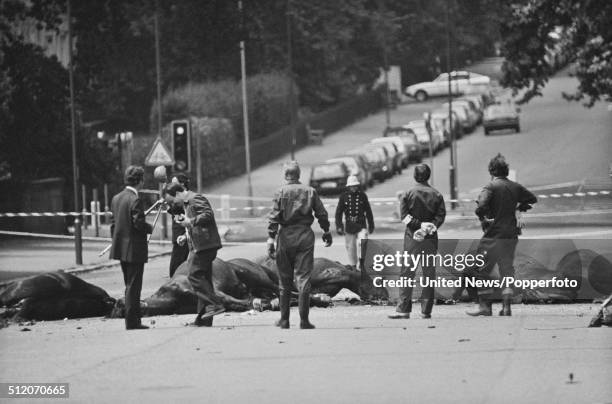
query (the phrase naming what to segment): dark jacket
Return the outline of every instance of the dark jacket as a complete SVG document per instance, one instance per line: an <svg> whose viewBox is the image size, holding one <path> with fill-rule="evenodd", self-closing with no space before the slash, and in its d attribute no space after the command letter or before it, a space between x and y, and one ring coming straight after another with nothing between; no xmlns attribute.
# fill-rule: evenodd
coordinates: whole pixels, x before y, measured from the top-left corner
<svg viewBox="0 0 612 404"><path fill-rule="evenodd" d="M268 235L272 238L276 237L280 226L302 225L310 227L314 220L313 215L317 218L320 226L324 232L328 232L330 226L327 212L314 188L300 183L299 181L289 180L276 193L274 197L272 210L269 215Z"/></svg>
<svg viewBox="0 0 612 404"><path fill-rule="evenodd" d="M344 230L350 234L356 234L362 229L366 228L366 219L369 230L374 228L374 221L372 212L367 195L361 190L354 191L356 192L346 191L340 197L337 206L335 216L336 227ZM357 223L358 230L354 231L348 223L349 221ZM343 223L343 216L346 216L347 224L346 229Z"/></svg>
<svg viewBox="0 0 612 404"><path fill-rule="evenodd" d="M400 208L401 220L403 220L409 215L413 217L407 225L406 233L412 236L416 230L420 229L423 222L428 222L432 223L439 229L444 222L446 214L444 199L442 195L435 189L427 184L417 183L414 187L402 196L400 200ZM437 238L437 232L425 238Z"/></svg>
<svg viewBox="0 0 612 404"><path fill-rule="evenodd" d="M537 197L521 185L504 177L502 178L495 178L483 188L478 198L475 213L483 223L484 235L485 238L517 238L520 231L517 226L516 215L517 210L527 210L527 206L537 202Z"/></svg>
<svg viewBox="0 0 612 404"><path fill-rule="evenodd" d="M218 249L222 248L221 241L216 223L213 210L208 200L203 195L190 192L185 205L185 210L186 220L190 220L193 226L190 230L190 234L193 246L195 252L212 249Z"/></svg>
<svg viewBox="0 0 612 404"><path fill-rule="evenodd" d="M113 197L111 204L112 217L111 220L111 227L112 245L110 253L110 257L124 262L135 263L145 263L148 259L148 251L147 234L152 233L152 226L146 222L143 205L137 194L130 189L126 188L122 191Z"/></svg>

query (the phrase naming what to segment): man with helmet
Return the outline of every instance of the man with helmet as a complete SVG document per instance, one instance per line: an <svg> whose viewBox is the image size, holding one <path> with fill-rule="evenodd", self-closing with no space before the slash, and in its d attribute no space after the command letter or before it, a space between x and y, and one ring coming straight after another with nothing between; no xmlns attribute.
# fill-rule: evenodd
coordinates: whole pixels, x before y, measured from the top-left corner
<svg viewBox="0 0 612 404"><path fill-rule="evenodd" d="M444 222L446 213L444 200L440 192L427 184L431 174L431 170L427 164L418 164L414 170L414 178L417 183L413 188L402 196L400 200L401 219L406 225L404 240L404 250L411 255L436 255L438 247L438 238L437 231ZM412 287L406 286L400 290L400 298L395 314L388 315L390 319L409 319L412 306ZM434 286L423 287L421 298L421 317L430 319L434 301ZM434 262L426 262L421 264L424 277L431 280L435 280L435 259ZM404 267L401 275L414 280L417 271L414 266Z"/></svg>
<svg viewBox="0 0 612 404"><path fill-rule="evenodd" d="M523 212L531 209L531 205L537 202L537 197L521 185L508 179L509 167L503 155L499 154L489 161L488 169L492 179L483 189L478 198L475 212L481 222L484 233L477 250L485 255L485 265L478 270L475 276L484 279L490 278L492 271L497 263L500 277L514 277L513 260L521 229L517 219L517 212ZM492 316L491 296L493 292L492 288L478 288L479 307L476 311L466 313L472 316ZM512 288L503 288L502 293L502 309L499 313L500 316L511 316Z"/></svg>
<svg viewBox="0 0 612 404"><path fill-rule="evenodd" d="M360 240L365 239L374 231L374 223L372 211L366 193L360 190L360 184L357 176L352 175L348 177L346 186L348 190L341 195L338 202L335 215L336 228L338 235L345 235L345 244L348 255L349 263L354 269L359 261L359 269L363 271L363 265L360 244ZM343 215L347 220L343 224Z"/></svg>
<svg viewBox="0 0 612 404"><path fill-rule="evenodd" d="M311 226L314 220L313 215L317 218L320 226L324 232L323 237L326 248L332 244L332 238L329 228L328 214L315 190L311 187L300 183L300 169L297 161L292 161L284 165L284 175L286 183L278 189L274 197L272 210L269 215L268 236L268 256L276 261L279 272L280 305L281 317L276 325L284 329L289 328L290 302L294 279L299 293L298 302L300 318L300 329L310 329L314 328L309 319L310 294L311 288L310 278L313 267L315 238Z"/></svg>

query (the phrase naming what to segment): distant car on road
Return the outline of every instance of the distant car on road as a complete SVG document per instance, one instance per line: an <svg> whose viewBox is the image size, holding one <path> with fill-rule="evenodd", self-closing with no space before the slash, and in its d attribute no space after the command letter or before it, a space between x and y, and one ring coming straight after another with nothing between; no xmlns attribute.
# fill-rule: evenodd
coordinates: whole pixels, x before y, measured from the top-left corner
<svg viewBox="0 0 612 404"><path fill-rule="evenodd" d="M468 106L453 102L452 105L452 111L455 112L458 118L463 134L470 133L474 130L477 125L477 116L469 111L469 107ZM442 106L442 109L448 109L448 103L444 103Z"/></svg>
<svg viewBox="0 0 612 404"><path fill-rule="evenodd" d="M484 113L483 120L484 133L487 135L493 130L508 129L514 129L518 134L520 131L520 126L519 109L508 103L509 104L495 104L488 106Z"/></svg>
<svg viewBox="0 0 612 404"><path fill-rule="evenodd" d="M346 188L347 179L350 174L349 170L343 162L334 162L330 163L315 164L312 168L311 172L309 185L315 189L319 194L334 194L343 192Z"/></svg>
<svg viewBox="0 0 612 404"><path fill-rule="evenodd" d="M387 127L384 132L384 137L398 137L403 143L409 154L408 158L409 162L416 162L420 163L422 160L419 143L416 135L412 129L407 128L401 127Z"/></svg>
<svg viewBox="0 0 612 404"><path fill-rule="evenodd" d="M430 112L430 118L432 122L432 126L439 127L443 128L444 138L444 142L446 146L450 145L451 139L451 133L453 134L455 139L460 139L463 135L463 130L461 126L459 118L456 112L451 111L452 128L451 130L451 124L449 121L449 113L448 108L444 109L439 108Z"/></svg>
<svg viewBox="0 0 612 404"><path fill-rule="evenodd" d="M391 142L394 144L400 155L399 158L402 169L407 167L409 163L410 159L410 150L404 142L397 136L388 136L386 137L382 137L376 138L371 140L371 143L382 143Z"/></svg>
<svg viewBox="0 0 612 404"><path fill-rule="evenodd" d="M406 87L405 92L406 95L416 98L417 101L421 102L432 96L439 96L448 95L449 89L449 77L448 73L442 73L437 78L430 82L422 82ZM490 77L475 73L464 71L453 71L450 73L451 81L451 91L453 95L458 95L470 91L470 89L476 86L488 86L490 83Z"/></svg>

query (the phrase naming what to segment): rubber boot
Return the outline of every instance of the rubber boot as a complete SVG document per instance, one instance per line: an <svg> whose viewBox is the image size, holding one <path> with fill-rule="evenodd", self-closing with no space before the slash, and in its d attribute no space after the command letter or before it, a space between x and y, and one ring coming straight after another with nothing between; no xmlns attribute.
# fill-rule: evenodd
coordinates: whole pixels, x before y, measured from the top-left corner
<svg viewBox="0 0 612 404"><path fill-rule="evenodd" d="M502 297L502 308L499 313L500 316L510 316L512 315L511 311L512 295L506 294L505 293Z"/></svg>
<svg viewBox="0 0 612 404"><path fill-rule="evenodd" d="M281 318L274 324L282 329L289 329L290 325L289 321L290 309L291 296L290 292L281 292L279 299L280 310Z"/></svg>
<svg viewBox="0 0 612 404"><path fill-rule="evenodd" d="M471 316L492 316L492 304L488 297L483 296L479 296L479 306L477 310L471 312L467 312L465 313Z"/></svg>
<svg viewBox="0 0 612 404"><path fill-rule="evenodd" d="M421 302L421 317L425 319L427 319L431 318L431 314L433 307L434 303L434 299L426 299Z"/></svg>
<svg viewBox="0 0 612 404"><path fill-rule="evenodd" d="M298 302L299 313L301 321L300 322L300 329L313 329L316 327L309 322L310 297L310 295L305 293L301 293L299 297Z"/></svg>

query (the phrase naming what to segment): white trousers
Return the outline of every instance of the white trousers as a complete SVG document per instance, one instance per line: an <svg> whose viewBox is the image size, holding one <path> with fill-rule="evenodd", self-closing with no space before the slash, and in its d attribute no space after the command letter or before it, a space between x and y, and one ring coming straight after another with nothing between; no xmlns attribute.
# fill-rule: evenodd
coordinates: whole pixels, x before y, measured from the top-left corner
<svg viewBox="0 0 612 404"><path fill-rule="evenodd" d="M348 255L348 260L350 265L356 266L360 257L361 259L361 245L360 240L368 238L368 234L367 229L362 229L359 233L355 234L351 234L345 233L345 245Z"/></svg>

